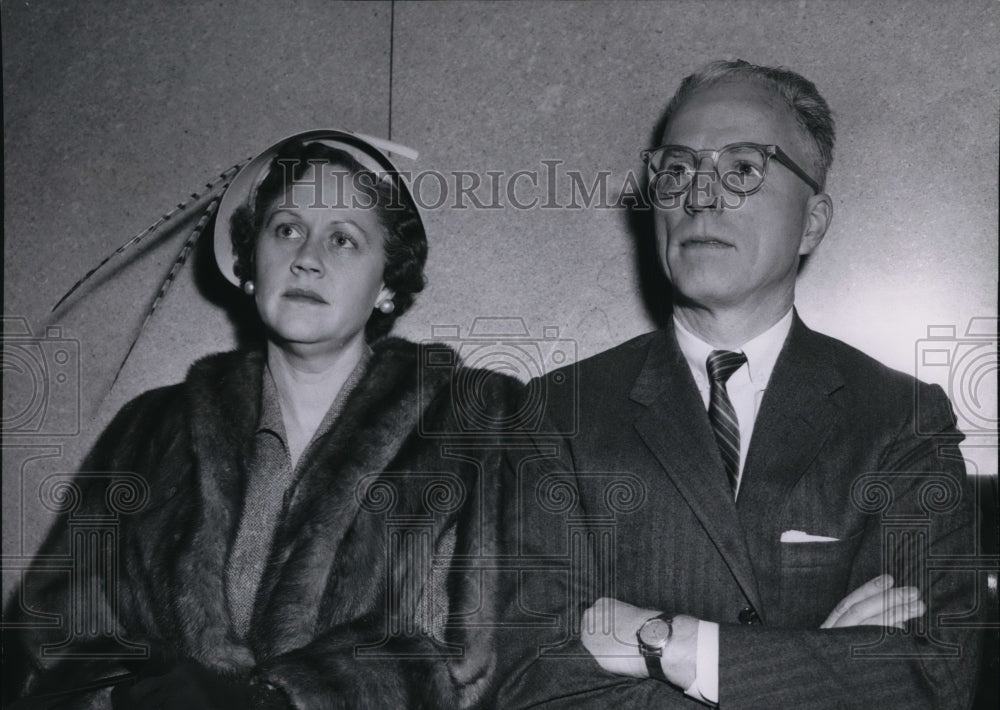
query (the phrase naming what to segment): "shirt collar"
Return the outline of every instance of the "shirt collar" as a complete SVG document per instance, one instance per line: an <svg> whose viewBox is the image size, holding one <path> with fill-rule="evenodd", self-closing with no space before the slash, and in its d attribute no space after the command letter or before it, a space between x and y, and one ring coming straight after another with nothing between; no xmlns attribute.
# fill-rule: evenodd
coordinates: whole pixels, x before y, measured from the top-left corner
<svg viewBox="0 0 1000 710"><path fill-rule="evenodd" d="M746 356L749 379L754 384L762 388L766 386L781 350L791 328L793 317L793 308L789 310L781 319L761 334L740 346L737 350ZM708 379L706 363L709 354L716 349L685 328L674 315L673 321L677 342L693 373L704 381Z"/></svg>
<svg viewBox="0 0 1000 710"><path fill-rule="evenodd" d="M285 441L285 434L276 385L269 369L266 365L263 369L260 413L256 431L259 433L265 431L271 432L283 442Z"/></svg>

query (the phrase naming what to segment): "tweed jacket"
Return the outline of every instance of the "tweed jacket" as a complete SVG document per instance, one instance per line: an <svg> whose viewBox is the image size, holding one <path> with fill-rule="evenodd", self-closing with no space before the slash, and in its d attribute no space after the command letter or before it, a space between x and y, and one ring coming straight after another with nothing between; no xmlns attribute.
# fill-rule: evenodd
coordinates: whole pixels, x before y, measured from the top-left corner
<svg viewBox="0 0 1000 710"><path fill-rule="evenodd" d="M184 383L147 392L125 406L102 435L72 485L72 505L43 546L36 569L26 575L15 619L38 619L37 612L61 615L61 625L30 623L5 637L5 693L43 694L73 688L135 668L146 657L196 663L235 679L254 677L279 687L295 708L475 706L489 696L495 663L487 629L494 613L492 601L481 596L475 572L448 573L451 556L477 557L494 531L488 501L496 499L501 455L493 422L509 421L523 387L513 379L493 374L473 377L479 417L472 421L460 411L466 403L455 383L468 383L452 349L434 345L434 358L421 358L423 346L389 338L377 343L366 373L350 395L333 427L300 465L302 474L286 496L245 639L234 635L225 596L225 564L239 524L248 449L259 415L263 353L237 352L209 356L193 365ZM44 559L72 553L81 523L108 515L110 506L120 513L93 555L82 555L71 575L46 571ZM61 696L67 707L109 708L107 688ZM469 626L444 624L448 610L462 606Z"/></svg>

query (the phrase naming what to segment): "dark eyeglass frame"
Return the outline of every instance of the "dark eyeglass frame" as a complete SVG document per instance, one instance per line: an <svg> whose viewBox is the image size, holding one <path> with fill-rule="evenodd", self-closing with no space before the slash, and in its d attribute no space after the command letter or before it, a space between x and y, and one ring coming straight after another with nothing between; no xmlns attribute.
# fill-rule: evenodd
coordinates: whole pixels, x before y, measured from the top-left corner
<svg viewBox="0 0 1000 710"><path fill-rule="evenodd" d="M651 161L653 155L668 148L690 154L694 158L693 165L699 166L704 157L711 157L714 172L720 183L728 191L741 196L751 195L760 190L766 179L768 166L772 157L778 161L810 186L816 195L821 192L820 185L793 160L776 144L761 144L750 142L736 142L717 149L695 150L687 146L676 144L666 144L643 150L640 155L650 171L651 177L656 176ZM718 171L718 159L721 153L734 148L753 148L761 151L764 157L761 180L760 184L749 190L734 190L722 177ZM687 191L694 182L693 177L684 188L670 194L681 194ZM702 172L696 169L695 174Z"/></svg>

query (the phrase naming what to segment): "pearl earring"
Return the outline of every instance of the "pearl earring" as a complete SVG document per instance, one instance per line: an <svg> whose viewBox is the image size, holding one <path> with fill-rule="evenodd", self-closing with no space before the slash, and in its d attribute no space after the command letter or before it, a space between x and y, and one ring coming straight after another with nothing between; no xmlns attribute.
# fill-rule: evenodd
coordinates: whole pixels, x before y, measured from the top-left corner
<svg viewBox="0 0 1000 710"><path fill-rule="evenodd" d="M385 300L376 305L381 313L388 315L394 311L395 305L392 300Z"/></svg>
<svg viewBox="0 0 1000 710"><path fill-rule="evenodd" d="M249 296L254 295L255 289L255 285L253 281L247 280L249 281L244 282L243 287L244 292Z"/></svg>

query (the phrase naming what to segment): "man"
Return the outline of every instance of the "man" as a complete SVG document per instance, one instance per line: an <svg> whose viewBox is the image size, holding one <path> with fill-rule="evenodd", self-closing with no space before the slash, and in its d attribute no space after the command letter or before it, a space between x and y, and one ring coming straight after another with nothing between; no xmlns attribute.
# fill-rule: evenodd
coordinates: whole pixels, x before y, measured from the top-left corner
<svg viewBox="0 0 1000 710"><path fill-rule="evenodd" d="M575 433L563 443L559 465L522 466L525 507L520 512L519 554L554 560L587 543L567 574L524 571L507 622L531 629L526 660L510 675L502 705L547 703L569 707L697 707L699 702L737 708L886 707L963 707L970 704L978 659L975 574L947 564L974 550L974 512L952 411L943 391L888 369L849 346L807 329L793 309L795 284L801 260L819 246L832 219L832 199L822 191L832 156L834 130L828 107L813 84L795 73L738 62L715 62L685 80L667 108L661 145L643 153L649 166L658 254L674 293L672 323L549 377L577 379L580 395L546 402L555 429ZM556 610L565 624L548 638L539 619ZM558 505L556 484L571 481L573 506ZM624 504L609 492L616 486L631 489ZM582 521L592 529L581 537L568 530ZM546 600L567 599L568 611Z"/></svg>

